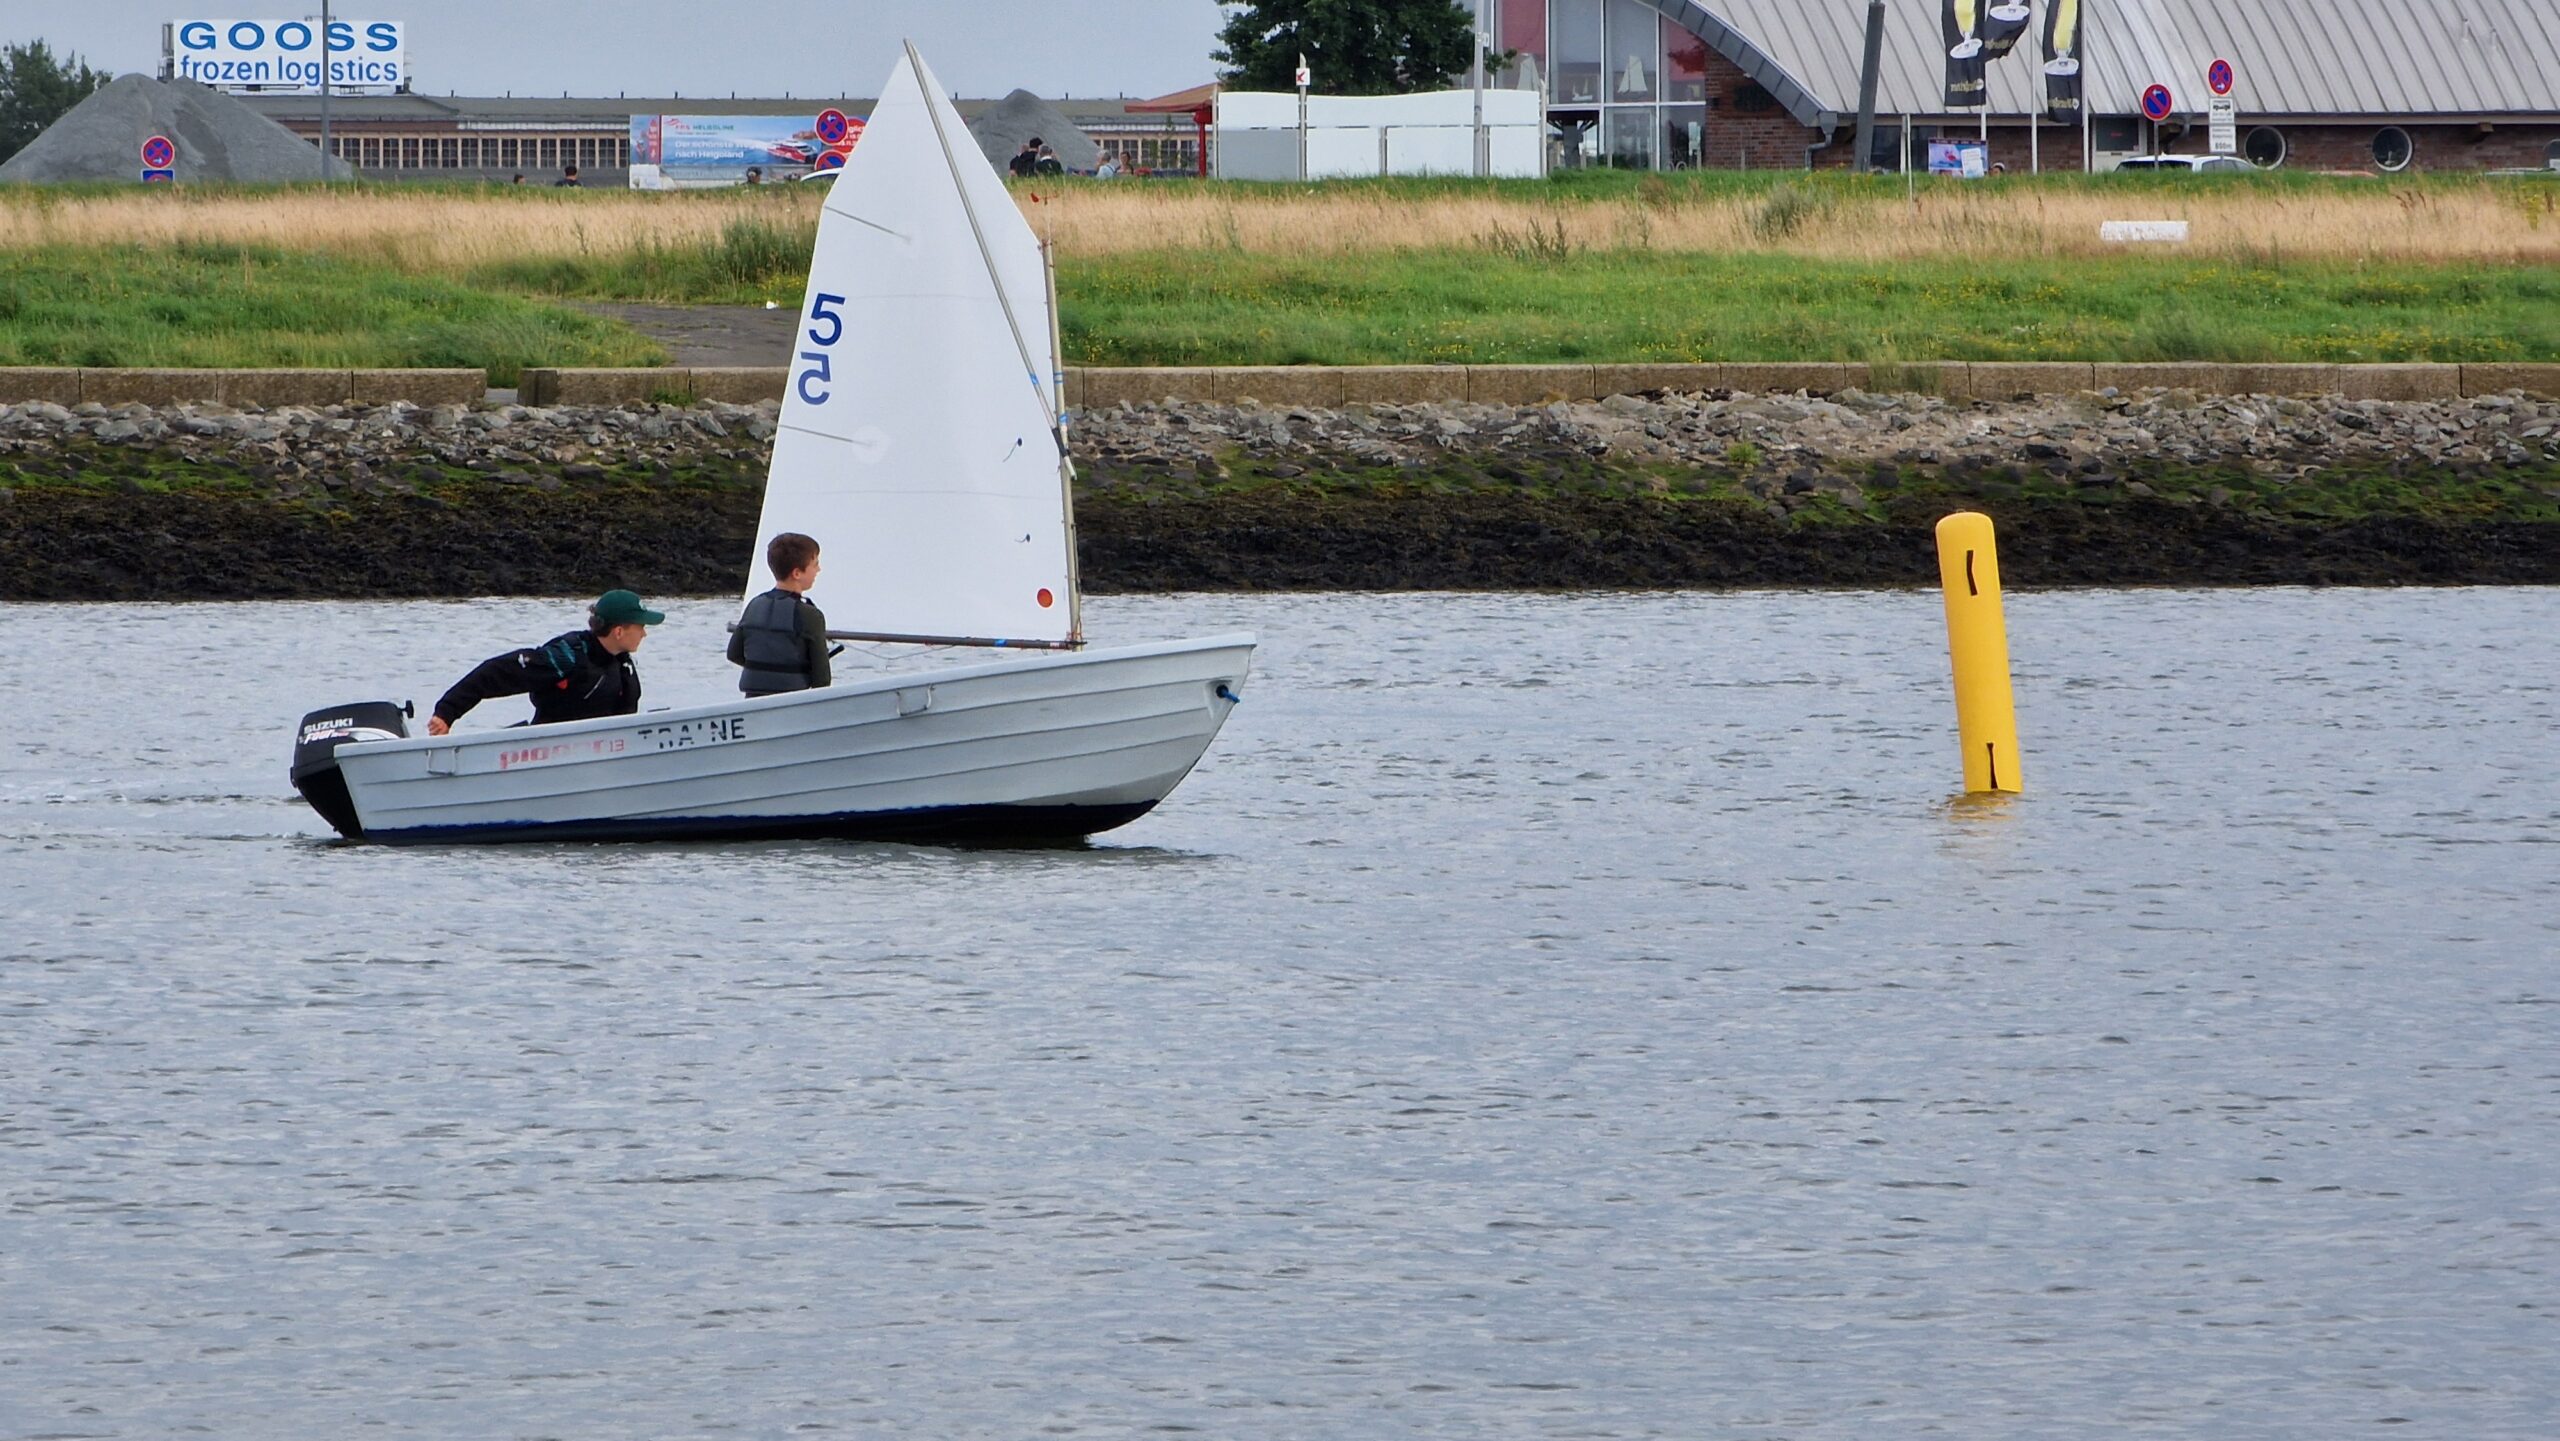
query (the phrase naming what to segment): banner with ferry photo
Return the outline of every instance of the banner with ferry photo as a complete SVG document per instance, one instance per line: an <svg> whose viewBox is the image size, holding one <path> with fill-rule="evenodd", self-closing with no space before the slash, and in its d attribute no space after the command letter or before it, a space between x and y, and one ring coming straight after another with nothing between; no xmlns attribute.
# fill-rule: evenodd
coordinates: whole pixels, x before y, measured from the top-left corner
<svg viewBox="0 0 2560 1441"><path fill-rule="evenodd" d="M630 120L632 189L712 188L750 183L749 169L755 170L754 180L771 183L788 180L842 161L858 139L864 121L848 117L847 133L833 145L822 138L817 116L801 115L633 115Z"/></svg>

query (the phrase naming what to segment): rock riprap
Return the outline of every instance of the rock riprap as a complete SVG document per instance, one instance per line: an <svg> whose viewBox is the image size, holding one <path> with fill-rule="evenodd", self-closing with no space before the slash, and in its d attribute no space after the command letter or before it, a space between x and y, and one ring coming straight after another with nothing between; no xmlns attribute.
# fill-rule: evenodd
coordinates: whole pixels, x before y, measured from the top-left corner
<svg viewBox="0 0 2560 1441"><path fill-rule="evenodd" d="M1084 575L1096 589L1927 583L1927 526L1955 507L1991 509L2021 583L2560 580L2560 404L2519 394L2424 402L2112 391L1998 404L1848 391L1834 396L1648 393L1586 403L1373 405L1321 410L1187 403L1113 406L1074 417ZM457 594L576 590L611 560L662 590L722 591L736 583L776 425L775 405L576 407L386 405L263 409L30 404L0 407L0 555L0 589L17 598L258 594ZM196 552L222 543L263 557L248 573L205 562ZM552 539L562 525L613 540L584 550ZM397 535L406 552L377 554L366 527Z"/></svg>

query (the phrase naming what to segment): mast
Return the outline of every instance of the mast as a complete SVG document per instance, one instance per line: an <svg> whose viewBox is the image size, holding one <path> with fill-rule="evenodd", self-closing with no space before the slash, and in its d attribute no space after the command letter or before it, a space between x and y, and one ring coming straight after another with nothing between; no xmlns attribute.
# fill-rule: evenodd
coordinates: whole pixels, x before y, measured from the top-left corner
<svg viewBox="0 0 2560 1441"><path fill-rule="evenodd" d="M1065 444L1066 409L1063 404L1064 378L1062 340L1053 251L1050 239L1044 237L1041 248L1050 322L1050 344L1053 386L1060 399L1056 434L1058 442L1062 511L1065 527L1068 602L1070 609L1069 646L1082 645L1080 575L1073 498L1074 469Z"/></svg>

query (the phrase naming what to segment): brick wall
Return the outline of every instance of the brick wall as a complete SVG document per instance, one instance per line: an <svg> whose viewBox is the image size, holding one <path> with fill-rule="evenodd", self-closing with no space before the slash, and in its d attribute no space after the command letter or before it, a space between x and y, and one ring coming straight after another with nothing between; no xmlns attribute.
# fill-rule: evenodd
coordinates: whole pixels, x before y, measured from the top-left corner
<svg viewBox="0 0 2560 1441"><path fill-rule="evenodd" d="M2495 126L2484 132L2478 124L2401 125L2413 145L2410 171L2455 171L2546 167L2546 149L2560 138L2560 123L2540 125ZM2375 171L2373 141L2383 126L2371 124L2274 123L2289 147L2284 169ZM2163 147L2168 153L2199 154L2208 152L2208 132L2201 125L2173 137ZM2244 115L2240 129L2244 144L2254 126Z"/></svg>
<svg viewBox="0 0 2560 1441"><path fill-rule="evenodd" d="M2415 148L2410 171L2466 171L2545 167L2547 147L2560 140L2560 123L2537 125L2500 125L2484 133L2477 124L2402 125ZM2318 122L2273 124L2287 142L2286 169L2375 172L2372 144L2382 125ZM2025 124L1994 122L1989 128L1989 160L2013 173L2026 173L2031 167L2030 138ZM2081 168L2081 135L2078 127L2040 126L2041 170L2067 171ZM1978 133L1976 124L1960 119L1943 122L1914 119L1913 167L1925 166L1925 139L1933 135L1971 139ZM1843 168L1853 163L1854 120L1843 125L1835 144L1815 154L1816 168ZM2200 123L2182 132L2173 131L2162 147L2164 154L2208 154L2209 132ZM1880 135L1890 135L1900 117L1881 114L1876 118ZM2239 131L2244 145L2256 125L2244 117ZM1722 151L1715 151L1716 163L1730 167Z"/></svg>
<svg viewBox="0 0 2560 1441"><path fill-rule="evenodd" d="M1710 49L1707 55L1706 77L1709 105L1703 160L1704 169L1806 169L1808 147L1821 143L1820 131L1800 124L1726 58Z"/></svg>
<svg viewBox="0 0 2560 1441"><path fill-rule="evenodd" d="M2042 125L2031 138L2027 124L1994 122L1989 129L1988 163L2004 166L2008 172L2024 174L2035 168L2044 171L2075 171L2082 168L2081 135L2077 126ZM1942 123L1915 117L1912 123L1911 163L1914 170L1926 170L1926 141L1933 137L1973 139L1980 135L1979 125L1959 120ZM1835 143L1814 155L1816 168L1846 168L1853 162L1855 146L1855 117L1843 123ZM1879 146L1891 145L1902 117L1880 113L1876 118Z"/></svg>

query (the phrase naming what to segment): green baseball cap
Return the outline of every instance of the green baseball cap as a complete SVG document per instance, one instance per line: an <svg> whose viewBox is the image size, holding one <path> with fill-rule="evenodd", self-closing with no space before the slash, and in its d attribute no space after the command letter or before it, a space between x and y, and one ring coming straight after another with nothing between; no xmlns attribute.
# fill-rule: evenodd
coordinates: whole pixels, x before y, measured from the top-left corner
<svg viewBox="0 0 2560 1441"><path fill-rule="evenodd" d="M611 625L636 624L653 626L664 622L665 614L646 608L636 593L625 588L606 591L591 608L591 613L596 619Z"/></svg>

